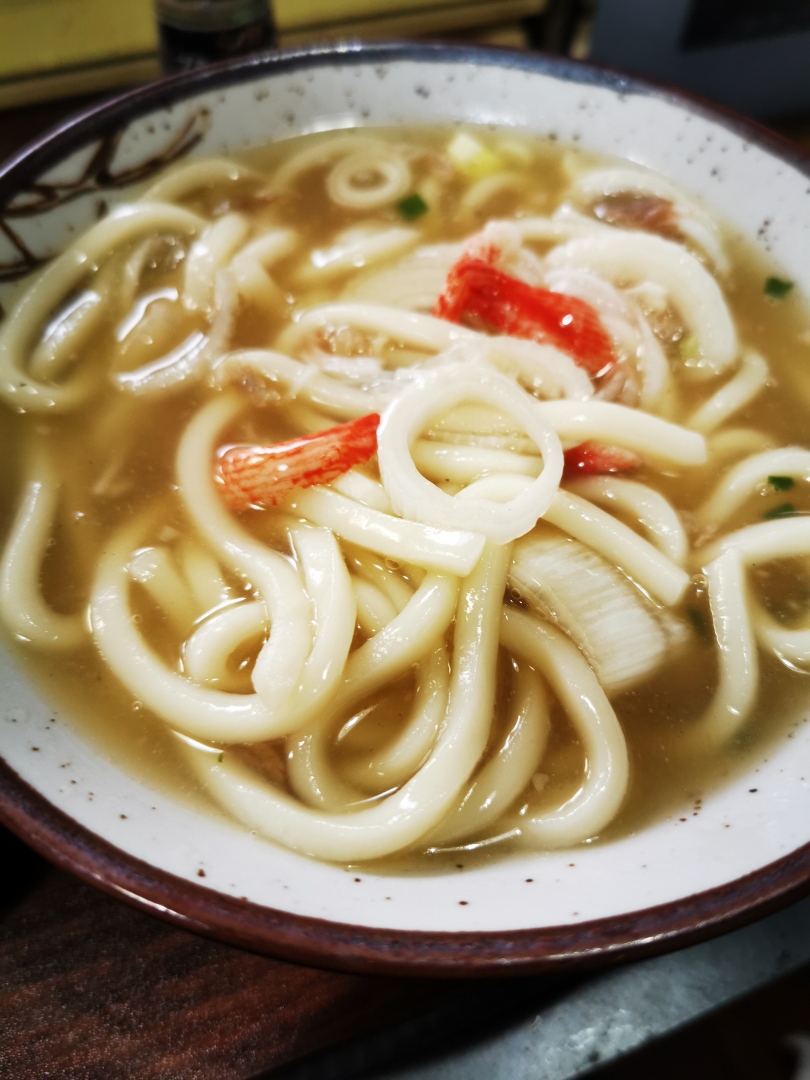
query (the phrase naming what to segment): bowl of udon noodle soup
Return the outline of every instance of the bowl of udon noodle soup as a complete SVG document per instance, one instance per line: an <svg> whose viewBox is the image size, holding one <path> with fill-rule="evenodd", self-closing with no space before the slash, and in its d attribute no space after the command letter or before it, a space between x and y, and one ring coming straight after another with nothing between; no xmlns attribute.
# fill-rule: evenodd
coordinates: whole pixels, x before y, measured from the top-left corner
<svg viewBox="0 0 810 1080"><path fill-rule="evenodd" d="M810 875L810 426L809 191L806 161L754 126L643 83L573 64L509 52L400 45L282 53L174 78L83 114L23 153L0 173L4 319L0 323L3 552L0 566L2 819L51 858L127 901L214 935L281 955L361 970L499 972L561 967L663 948L727 927L799 895Z"/></svg>

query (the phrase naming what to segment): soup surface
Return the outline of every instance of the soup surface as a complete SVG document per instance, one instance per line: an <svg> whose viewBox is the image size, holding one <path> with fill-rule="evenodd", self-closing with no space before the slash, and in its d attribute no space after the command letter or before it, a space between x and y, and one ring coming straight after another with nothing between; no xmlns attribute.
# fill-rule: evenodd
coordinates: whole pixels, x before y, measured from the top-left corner
<svg viewBox="0 0 810 1080"><path fill-rule="evenodd" d="M291 140L231 160L200 160L177 167L76 241L86 260L63 256L48 268L0 325L0 392L4 396L2 505L6 524L0 607L11 647L52 698L116 761L201 807L233 815L269 839L334 862L459 857L459 851L562 847L614 838L674 811L698 812L704 794L791 733L809 666L810 450L804 449L810 400L810 319L797 289L689 194L636 166L502 131L435 128L330 133Z"/></svg>

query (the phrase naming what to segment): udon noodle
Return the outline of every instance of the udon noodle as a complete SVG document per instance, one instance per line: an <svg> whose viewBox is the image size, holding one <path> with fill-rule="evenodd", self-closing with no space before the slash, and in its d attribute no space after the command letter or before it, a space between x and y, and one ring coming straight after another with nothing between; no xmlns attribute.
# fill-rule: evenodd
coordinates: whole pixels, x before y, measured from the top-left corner
<svg viewBox="0 0 810 1080"><path fill-rule="evenodd" d="M644 169L497 133L401 131L336 133L293 141L247 160L203 159L181 165L94 225L35 279L0 327L0 385L21 474L0 569L0 614L7 629L49 674L83 685L83 707L121 723L110 701L160 722L139 739L174 748L170 766L248 828L310 856L343 863L505 842L556 849L603 837L644 789L645 747L660 742L667 760L716 763L751 737L764 690L810 669L804 565L810 553L810 521L801 512L802 484L810 479L810 450L789 443L804 421L779 358L798 344L767 347L774 319L800 310L785 281L772 277L752 323L738 309L766 280L697 198Z"/></svg>

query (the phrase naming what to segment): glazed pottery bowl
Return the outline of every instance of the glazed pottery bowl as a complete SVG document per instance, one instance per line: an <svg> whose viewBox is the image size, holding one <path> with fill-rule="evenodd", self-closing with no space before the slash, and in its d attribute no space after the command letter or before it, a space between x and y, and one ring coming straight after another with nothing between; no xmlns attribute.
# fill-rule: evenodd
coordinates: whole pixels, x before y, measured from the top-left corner
<svg viewBox="0 0 810 1080"><path fill-rule="evenodd" d="M706 795L699 813L690 805L624 839L569 851L513 855L449 873L397 875L325 865L273 845L223 817L209 816L136 778L117 760L92 745L28 683L7 655L0 658L0 819L50 859L122 899L195 930L287 958L356 970L441 974L505 973L555 969L638 955L705 937L784 904L807 889L810 874L810 726L801 725L749 773ZM68 122L0 169L0 302L10 304L21 277L51 256L161 165L185 157L227 153L305 132L360 125L464 123L501 125L642 163L680 182L779 262L793 280L810 290L810 168L796 151L753 125L645 83L574 63L507 51L416 45L383 45L274 54L196 72L136 90Z"/></svg>

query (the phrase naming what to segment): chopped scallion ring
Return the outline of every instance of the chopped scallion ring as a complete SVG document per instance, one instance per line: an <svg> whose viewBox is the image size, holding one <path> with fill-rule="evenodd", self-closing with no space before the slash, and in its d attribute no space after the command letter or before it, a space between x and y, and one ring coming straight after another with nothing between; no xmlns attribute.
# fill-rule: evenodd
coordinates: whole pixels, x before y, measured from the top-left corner
<svg viewBox="0 0 810 1080"><path fill-rule="evenodd" d="M767 278L764 288L765 295L774 299L784 299L793 288L793 282L773 276Z"/></svg>

